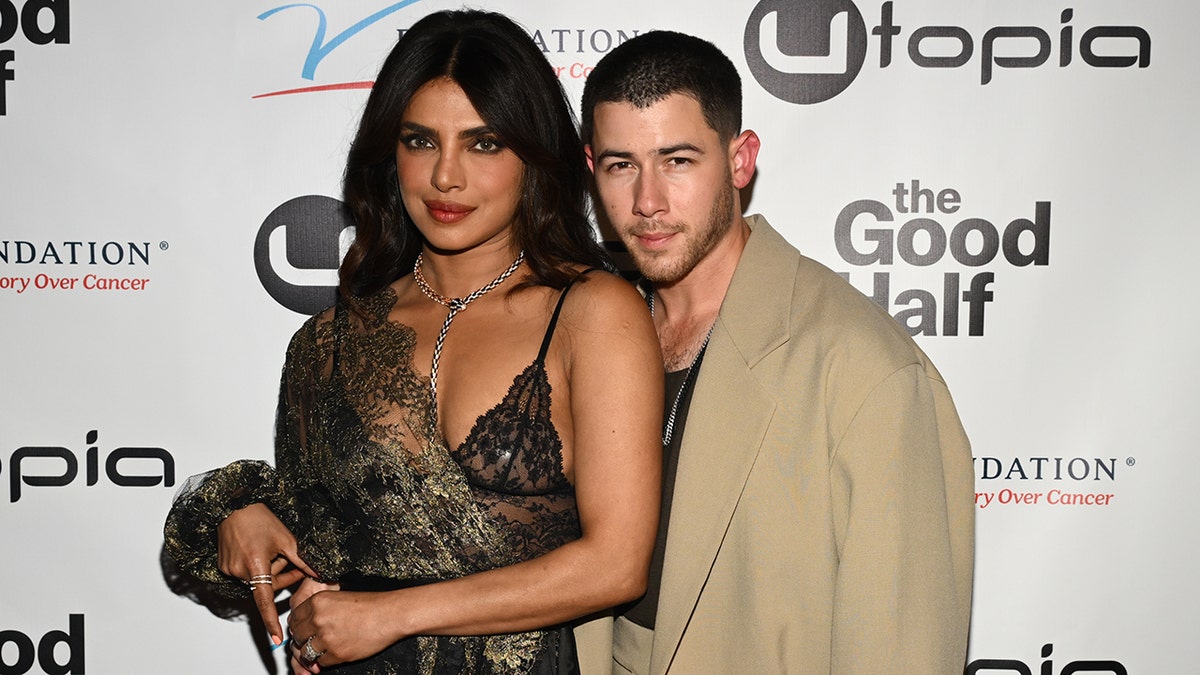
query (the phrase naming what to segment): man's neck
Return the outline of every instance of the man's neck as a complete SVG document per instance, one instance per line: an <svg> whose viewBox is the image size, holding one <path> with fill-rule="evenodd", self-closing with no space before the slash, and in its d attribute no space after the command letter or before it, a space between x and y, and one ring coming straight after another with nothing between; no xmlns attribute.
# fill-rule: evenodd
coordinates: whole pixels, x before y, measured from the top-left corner
<svg viewBox="0 0 1200 675"><path fill-rule="evenodd" d="M750 233L744 219L739 216L727 235L680 280L667 284L656 284L653 290L655 297L655 324L661 344L665 367L669 371L685 369L694 360L716 319Z"/></svg>

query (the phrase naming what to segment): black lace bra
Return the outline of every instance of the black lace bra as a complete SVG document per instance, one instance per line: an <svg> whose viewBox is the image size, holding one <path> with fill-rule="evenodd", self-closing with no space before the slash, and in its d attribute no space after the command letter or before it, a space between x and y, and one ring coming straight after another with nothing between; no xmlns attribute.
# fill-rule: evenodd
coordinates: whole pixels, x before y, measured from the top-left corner
<svg viewBox="0 0 1200 675"><path fill-rule="evenodd" d="M474 487L514 495L539 495L572 492L572 487L563 471L561 438L551 421L551 390L545 367L545 358L568 290L569 284L561 293L546 330L536 359L516 376L503 399L477 419L461 445L451 451L452 456L465 472L469 483Z"/></svg>
<svg viewBox="0 0 1200 675"><path fill-rule="evenodd" d="M544 364L570 284L563 289L549 321L536 359L514 378L503 399L476 419L462 444L455 448L446 448L447 460L457 467L475 504L522 560L534 557L581 536L573 486L564 472L562 440L551 418L552 391ZM422 426L435 418L427 378L414 371L411 357L416 335L411 327L387 319L396 296L389 289L368 301L370 319L356 330L348 316L334 317L332 369L341 386L333 386L338 401L348 394L357 412L343 421L316 425L324 430L359 426L351 420L365 420L365 434L374 441L366 444L345 439L335 444L343 448L358 447L353 456L369 464L406 451L416 453ZM364 475L361 487L374 503L387 500L393 481L373 470ZM417 417L398 423L395 408L407 409ZM378 377L390 369L393 375ZM379 451L360 450L379 446ZM434 443L445 447L443 439Z"/></svg>

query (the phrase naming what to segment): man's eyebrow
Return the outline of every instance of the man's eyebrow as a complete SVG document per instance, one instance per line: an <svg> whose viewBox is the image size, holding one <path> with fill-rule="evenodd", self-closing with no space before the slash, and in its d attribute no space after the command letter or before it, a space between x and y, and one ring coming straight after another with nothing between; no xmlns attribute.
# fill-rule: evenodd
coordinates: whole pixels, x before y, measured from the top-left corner
<svg viewBox="0 0 1200 675"><path fill-rule="evenodd" d="M628 160L633 158L633 153L628 151L606 150L595 156L595 161L598 161L608 159L617 159Z"/></svg>
<svg viewBox="0 0 1200 675"><path fill-rule="evenodd" d="M703 150L697 146L691 143L684 142L656 149L652 153L657 156L667 156L682 152L692 152L698 154L703 154ZM628 151L606 150L597 155L595 159L598 161L606 159L620 159L624 160L633 159L633 153Z"/></svg>
<svg viewBox="0 0 1200 675"><path fill-rule="evenodd" d="M691 143L684 142L669 146L655 150L655 154L660 155L669 155L681 152L693 152L699 154L703 154L703 150Z"/></svg>

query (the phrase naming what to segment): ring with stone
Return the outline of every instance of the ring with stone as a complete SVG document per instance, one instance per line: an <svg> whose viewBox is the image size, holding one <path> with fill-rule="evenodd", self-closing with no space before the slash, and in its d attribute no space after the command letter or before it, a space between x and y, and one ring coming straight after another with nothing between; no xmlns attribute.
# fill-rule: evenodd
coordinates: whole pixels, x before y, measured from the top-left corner
<svg viewBox="0 0 1200 675"><path fill-rule="evenodd" d="M312 646L312 641L314 636L310 636L304 643L302 651L302 658L307 662L312 663L317 661L324 653L323 651L317 652Z"/></svg>

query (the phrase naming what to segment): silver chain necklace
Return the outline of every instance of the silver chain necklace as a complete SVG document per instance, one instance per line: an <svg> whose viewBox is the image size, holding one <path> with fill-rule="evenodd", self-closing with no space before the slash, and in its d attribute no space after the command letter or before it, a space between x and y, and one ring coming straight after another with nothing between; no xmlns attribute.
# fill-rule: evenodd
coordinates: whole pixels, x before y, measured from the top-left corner
<svg viewBox="0 0 1200 675"><path fill-rule="evenodd" d="M698 351L689 365L680 388L677 392L668 416L664 424L662 443L664 447L668 446L672 437L679 406L684 393L687 389L695 368L706 349L716 324L711 325ZM651 315L654 316L654 294L652 290L648 295L648 303Z"/></svg>
<svg viewBox="0 0 1200 675"><path fill-rule="evenodd" d="M444 341L453 318L469 304L497 287L516 271L525 258L523 249L512 264L494 280L466 296L459 298L448 298L434 291L422 273L422 254L418 253L413 272L413 277L418 287L427 297L448 308L449 312L438 334L433 355L430 379L431 392L435 412L437 404L437 374Z"/></svg>

